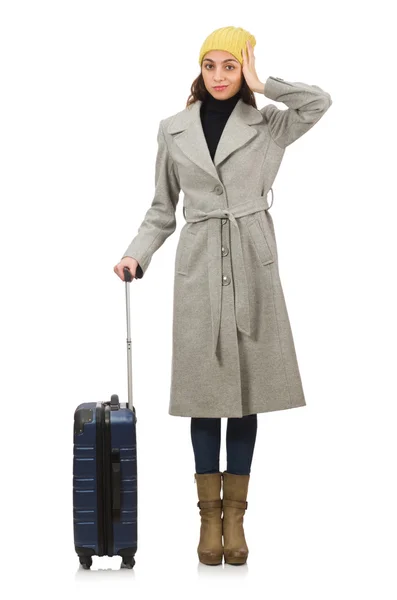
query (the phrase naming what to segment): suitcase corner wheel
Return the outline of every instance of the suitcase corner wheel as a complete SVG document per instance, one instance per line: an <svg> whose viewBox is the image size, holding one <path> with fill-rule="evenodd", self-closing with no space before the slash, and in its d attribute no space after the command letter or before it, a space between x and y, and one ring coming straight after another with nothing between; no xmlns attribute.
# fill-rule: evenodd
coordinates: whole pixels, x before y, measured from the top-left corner
<svg viewBox="0 0 397 600"><path fill-rule="evenodd" d="M90 568L92 565L92 558L89 556L79 556L79 559L80 563L84 569L90 569Z"/></svg>
<svg viewBox="0 0 397 600"><path fill-rule="evenodd" d="M133 556L124 556L122 557L121 568L126 568L131 569L133 568L135 564L135 560Z"/></svg>

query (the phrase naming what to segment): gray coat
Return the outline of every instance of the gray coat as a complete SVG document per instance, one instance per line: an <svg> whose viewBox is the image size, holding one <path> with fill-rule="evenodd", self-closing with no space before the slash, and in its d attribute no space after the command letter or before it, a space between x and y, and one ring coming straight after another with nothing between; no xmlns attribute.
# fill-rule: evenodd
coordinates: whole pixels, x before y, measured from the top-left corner
<svg viewBox="0 0 397 600"><path fill-rule="evenodd" d="M264 93L268 98L287 104L287 111L270 104L258 110L239 99L227 121L212 161L201 124L199 101L159 123L154 198L136 235L122 256L131 256L139 262L137 277L142 277L147 270L153 255L176 228L175 211L181 189L184 193L183 212L186 222L181 230L175 256L174 285L172 367L169 415L189 417L241 417L249 414L306 406L288 314L279 275L275 232L267 197L277 173L286 148L316 124L332 104L331 96L319 87L299 82L289 82L277 77L267 77Z"/></svg>

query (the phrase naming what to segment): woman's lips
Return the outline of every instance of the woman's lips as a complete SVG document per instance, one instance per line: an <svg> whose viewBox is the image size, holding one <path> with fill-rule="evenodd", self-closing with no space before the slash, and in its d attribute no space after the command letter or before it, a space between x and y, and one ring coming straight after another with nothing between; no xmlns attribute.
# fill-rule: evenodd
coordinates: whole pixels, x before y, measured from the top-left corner
<svg viewBox="0 0 397 600"><path fill-rule="evenodd" d="M214 86L214 89L218 91L222 91L223 89L227 89L225 88L229 86Z"/></svg>

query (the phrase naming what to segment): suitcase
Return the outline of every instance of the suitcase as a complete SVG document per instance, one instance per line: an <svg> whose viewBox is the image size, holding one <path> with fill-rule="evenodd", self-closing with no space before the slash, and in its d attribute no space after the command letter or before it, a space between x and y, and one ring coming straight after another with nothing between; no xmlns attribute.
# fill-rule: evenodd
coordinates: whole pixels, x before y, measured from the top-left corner
<svg viewBox="0 0 397 600"><path fill-rule="evenodd" d="M73 493L74 541L76 552L83 568L90 569L92 562L92 556L113 556L118 555L122 556L121 567L132 568L136 563L134 557L137 550L137 483L136 412L132 402L132 372L130 326L130 307L129 284L132 280L131 272L125 266L124 271L126 302L127 332L128 403L120 403L119 398L116 394L112 395L110 401L102 402L89 402L80 404L74 412Z"/></svg>

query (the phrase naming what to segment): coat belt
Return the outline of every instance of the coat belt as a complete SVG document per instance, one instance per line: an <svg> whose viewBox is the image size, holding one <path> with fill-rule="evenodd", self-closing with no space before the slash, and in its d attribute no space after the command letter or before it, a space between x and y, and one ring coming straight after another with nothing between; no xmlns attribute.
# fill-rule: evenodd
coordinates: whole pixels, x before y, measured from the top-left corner
<svg viewBox="0 0 397 600"><path fill-rule="evenodd" d="M222 261L220 228L218 219L228 218L233 226L230 232L231 262L232 268L232 278L234 282L235 300L235 313L236 325L241 332L251 335L251 322L249 304L247 276L245 268L238 218L264 210L269 208L266 196L249 200L229 208L216 208L208 212L184 205L183 213L187 222L191 223L208 220L207 232L208 236L208 274L213 336L213 353L216 353L220 330L222 294Z"/></svg>

